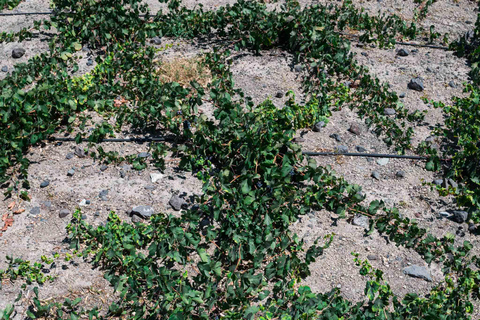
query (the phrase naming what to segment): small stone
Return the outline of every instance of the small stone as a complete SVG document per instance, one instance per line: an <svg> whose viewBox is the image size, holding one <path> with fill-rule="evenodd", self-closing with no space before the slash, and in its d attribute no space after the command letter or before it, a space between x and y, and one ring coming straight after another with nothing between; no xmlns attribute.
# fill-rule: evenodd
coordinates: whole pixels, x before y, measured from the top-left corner
<svg viewBox="0 0 480 320"><path fill-rule="evenodd" d="M103 201L107 201L108 190L102 190L99 194L99 198Z"/></svg>
<svg viewBox="0 0 480 320"><path fill-rule="evenodd" d="M458 183L456 183L453 179L449 178L448 181L448 182L450 185L451 186L456 189L457 187L458 189Z"/></svg>
<svg viewBox="0 0 480 320"><path fill-rule="evenodd" d="M88 205L92 202L90 200L86 200L86 204Z"/></svg>
<svg viewBox="0 0 480 320"><path fill-rule="evenodd" d="M457 235L460 237L464 237L466 235L465 231L464 231L462 226L460 226L456 232L456 236Z"/></svg>
<svg viewBox="0 0 480 320"><path fill-rule="evenodd" d="M400 56L404 57L409 55L410 54L409 50L401 48L401 50L400 48L397 52L397 55Z"/></svg>
<svg viewBox="0 0 480 320"><path fill-rule="evenodd" d="M405 172L401 170L396 172L396 177L400 178L404 178L405 176Z"/></svg>
<svg viewBox="0 0 480 320"><path fill-rule="evenodd" d="M363 153L367 152L367 149L361 146L357 146L355 147L358 152Z"/></svg>
<svg viewBox="0 0 480 320"><path fill-rule="evenodd" d="M452 220L458 223L463 223L467 221L468 219L468 212L460 210L454 210L453 213Z"/></svg>
<svg viewBox="0 0 480 320"><path fill-rule="evenodd" d="M341 146L337 146L334 148L335 152L340 153L346 153L348 152L348 148L347 146L339 145Z"/></svg>
<svg viewBox="0 0 480 320"><path fill-rule="evenodd" d="M430 275L430 274L426 268L420 266L414 265L407 267L403 270L405 274L409 276L418 278L423 279L429 282L433 281Z"/></svg>
<svg viewBox="0 0 480 320"><path fill-rule="evenodd" d="M376 255L367 255L367 259L372 261L377 260L378 260L378 256Z"/></svg>
<svg viewBox="0 0 480 320"><path fill-rule="evenodd" d="M426 71L429 72L433 73L433 71L429 66L428 68L427 66Z"/></svg>
<svg viewBox="0 0 480 320"><path fill-rule="evenodd" d="M457 86L454 81L451 81L447 84L452 88L456 88Z"/></svg>
<svg viewBox="0 0 480 320"><path fill-rule="evenodd" d="M284 94L280 91L278 91L275 96L277 98L283 98Z"/></svg>
<svg viewBox="0 0 480 320"><path fill-rule="evenodd" d="M341 136L335 133L333 135L332 133L329 137L334 139L338 142L342 142L342 140Z"/></svg>
<svg viewBox="0 0 480 320"><path fill-rule="evenodd" d="M366 57L368 57L368 53L364 52L361 52L361 56L362 55Z"/></svg>
<svg viewBox="0 0 480 320"><path fill-rule="evenodd" d="M318 132L320 132L323 127L325 127L325 123L324 121L320 121L316 123L315 124L313 128L313 131Z"/></svg>
<svg viewBox="0 0 480 320"><path fill-rule="evenodd" d="M185 204L186 204L185 200L181 198L177 195L174 194L169 201L169 203L175 211L180 211Z"/></svg>
<svg viewBox="0 0 480 320"><path fill-rule="evenodd" d="M369 229L369 219L367 216L361 215L356 215L353 220L353 225L359 226L364 228L365 229Z"/></svg>
<svg viewBox="0 0 480 320"><path fill-rule="evenodd" d="M147 152L142 152L138 154L138 158L147 158L151 156L151 154Z"/></svg>
<svg viewBox="0 0 480 320"><path fill-rule="evenodd" d="M473 22L469 20L466 20L465 23L468 24L472 24Z"/></svg>
<svg viewBox="0 0 480 320"><path fill-rule="evenodd" d="M67 176L73 176L75 172L75 171L73 168L71 169L67 172Z"/></svg>
<svg viewBox="0 0 480 320"><path fill-rule="evenodd" d="M399 98L405 98L406 94L407 93L401 93L399 96Z"/></svg>
<svg viewBox="0 0 480 320"><path fill-rule="evenodd" d="M155 213L154 209L150 206L146 206L140 205L142 206L137 206L133 208L131 212L132 214L136 214L142 217L143 218L148 218L155 214Z"/></svg>
<svg viewBox="0 0 480 320"><path fill-rule="evenodd" d="M387 158L380 158L376 160L376 163L379 165L383 166L389 163L389 159Z"/></svg>
<svg viewBox="0 0 480 320"><path fill-rule="evenodd" d="M148 185L144 187L146 190L154 190L157 188L153 185Z"/></svg>
<svg viewBox="0 0 480 320"><path fill-rule="evenodd" d="M132 215L131 220L133 223L138 223L142 222L142 220L139 216L135 215Z"/></svg>
<svg viewBox="0 0 480 320"><path fill-rule="evenodd" d="M7 66L3 66L1 69L2 72L8 72L8 67Z"/></svg>
<svg viewBox="0 0 480 320"><path fill-rule="evenodd" d="M435 179L433 182L433 184L440 186L442 185L443 181L443 179Z"/></svg>
<svg viewBox="0 0 480 320"><path fill-rule="evenodd" d="M34 207L30 210L30 214L35 215L36 215L40 214L40 207Z"/></svg>
<svg viewBox="0 0 480 320"><path fill-rule="evenodd" d="M74 157L74 153L69 153L66 155L66 159L70 160L71 159Z"/></svg>
<svg viewBox="0 0 480 320"><path fill-rule="evenodd" d="M88 66L92 66L93 64L93 60L92 59L88 59L86 65Z"/></svg>
<svg viewBox="0 0 480 320"><path fill-rule="evenodd" d="M104 164L103 163L100 167L100 171L102 171L102 172L108 169L108 166Z"/></svg>
<svg viewBox="0 0 480 320"><path fill-rule="evenodd" d="M48 186L49 186L50 182L49 180L45 180L40 184L40 188L44 188Z"/></svg>
<svg viewBox="0 0 480 320"><path fill-rule="evenodd" d="M385 108L384 110L384 114L387 115L395 115L396 113L395 109L391 108Z"/></svg>
<svg viewBox="0 0 480 320"><path fill-rule="evenodd" d="M155 183L160 180L164 177L164 174L160 173L157 173L154 172L150 173L150 178L152 183Z"/></svg>
<svg viewBox="0 0 480 320"><path fill-rule="evenodd" d="M444 211L440 211L442 212L439 212L439 214L441 217L448 218L452 216L449 212Z"/></svg>
<svg viewBox="0 0 480 320"><path fill-rule="evenodd" d="M293 140L293 141L298 143L301 142L305 142L305 139L301 137L295 137Z"/></svg>
<svg viewBox="0 0 480 320"><path fill-rule="evenodd" d="M292 16L287 16L285 19L286 22L289 23L293 21L294 19L294 17Z"/></svg>
<svg viewBox="0 0 480 320"><path fill-rule="evenodd" d="M352 133L356 135L360 135L361 134L361 130L359 125L355 123L353 123L348 130Z"/></svg>
<svg viewBox="0 0 480 320"><path fill-rule="evenodd" d="M125 178L126 174L126 172L122 170L120 170L120 176L121 178Z"/></svg>
<svg viewBox="0 0 480 320"><path fill-rule="evenodd" d="M294 68L295 72L302 72L303 70L303 66L301 65L295 65Z"/></svg>
<svg viewBox="0 0 480 320"><path fill-rule="evenodd" d="M86 206L87 205L87 201L88 200L84 199L80 201L82 202L79 203L79 206Z"/></svg>
<svg viewBox="0 0 480 320"><path fill-rule="evenodd" d="M94 217L99 217L100 216L100 212L97 211L94 213Z"/></svg>
<svg viewBox="0 0 480 320"><path fill-rule="evenodd" d="M409 83L408 84L408 88L412 90L419 91L423 91L424 89L423 80L420 78L419 77L411 79Z"/></svg>
<svg viewBox="0 0 480 320"><path fill-rule="evenodd" d="M473 233L476 232L476 228L475 224L471 223L470 222L468 228L469 232Z"/></svg>
<svg viewBox="0 0 480 320"><path fill-rule="evenodd" d="M86 214L82 214L81 217L82 220L86 220L87 219L87 215Z"/></svg>
<svg viewBox="0 0 480 320"><path fill-rule="evenodd" d="M379 180L380 180L380 173L379 175L378 171L373 171L371 175L374 179Z"/></svg>
<svg viewBox="0 0 480 320"><path fill-rule="evenodd" d="M74 152L76 156L77 155L80 158L84 158L86 156L85 152L82 148L78 147L76 147Z"/></svg>
<svg viewBox="0 0 480 320"><path fill-rule="evenodd" d="M162 41L160 37L156 36L152 38L150 42L156 45L161 45L162 43Z"/></svg>
<svg viewBox="0 0 480 320"><path fill-rule="evenodd" d="M63 209L59 212L59 216L60 218L64 218L66 217L70 214L69 210L65 209Z"/></svg>
<svg viewBox="0 0 480 320"><path fill-rule="evenodd" d="M12 57L15 59L21 58L25 53L26 52L25 49L21 48L14 48L12 51Z"/></svg>

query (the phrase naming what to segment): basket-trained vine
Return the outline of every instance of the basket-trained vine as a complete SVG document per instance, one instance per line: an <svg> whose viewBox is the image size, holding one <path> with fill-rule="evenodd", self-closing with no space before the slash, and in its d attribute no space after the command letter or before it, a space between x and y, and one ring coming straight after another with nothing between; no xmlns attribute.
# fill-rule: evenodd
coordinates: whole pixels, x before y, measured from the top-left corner
<svg viewBox="0 0 480 320"><path fill-rule="evenodd" d="M292 141L296 130L310 127L343 107L352 108L390 146L402 153L412 148L413 125L423 119L424 113L410 113L402 106L396 94L356 63L349 49L350 43L340 33L348 27L363 32L362 41L374 41L381 46L393 45L396 36L415 38L417 31L414 24L408 25L397 17L370 17L346 1L342 6L316 5L302 9L296 1L289 0L278 11L268 11L262 3L239 0L236 4L211 11L184 8L178 0L167 1L169 12L150 16L147 7L139 1L88 1L54 0L56 15L36 25L57 30L48 52L15 67L15 71L0 82L1 143L0 178L8 185L7 196L17 192L28 199L28 149L60 131L76 132L77 143L86 139L92 145L128 126L141 131L151 130L172 137L176 144L152 143L153 163L163 169L165 152L170 149L181 159L180 168L194 171L204 184L202 197L179 217L157 214L147 223L126 224L112 211L106 225L95 227L86 223L78 210L67 228L69 242L76 255L100 268L118 295L107 311L83 305L81 300L47 303L41 301L36 287L32 305L27 312L29 318L72 319L83 317L95 319L467 319L473 310L472 300L479 298L480 260L470 253L472 246L468 241L458 246L452 236L436 237L378 199L367 204L360 187L349 183L302 154L301 147ZM445 280L424 297L409 294L402 298L395 296L379 270L373 269L368 262L352 256L365 279L365 301L354 303L341 296L339 288L319 295L299 283L310 274L309 266L331 245L333 234L308 245L289 229L302 215L324 208L347 220L360 213L370 217L370 232L376 230L398 245L415 250L428 262L442 263ZM257 105L234 85L230 70L231 50L249 50L258 53L278 46L294 55L295 63L302 65L306 73L303 84L306 101L296 104L294 92L288 92L289 99L280 110L269 99ZM205 55L204 62L212 74L212 80L203 87L194 81L187 88L175 82L163 82L155 71L155 48L145 44L148 37L165 36L186 38L207 37L213 34L223 43ZM12 259L7 269L0 272L1 277L41 284L52 279L43 273L43 264L52 264L59 256L33 263ZM103 50L92 72L79 77L76 53L86 46ZM120 158L93 147L90 155L108 161L131 161L140 171L146 164L134 157ZM206 100L214 106L213 119L200 115L197 108ZM84 129L93 121L86 111L95 112L104 118L91 133ZM1 319L10 319L16 312L10 307L0 313ZM477 154L456 153L458 163L465 158L479 159ZM396 109L396 118L384 117L384 108ZM472 180L468 189L476 192L478 181ZM3 40L15 39L20 34L5 34ZM453 115L447 125L454 128L456 116L449 108ZM472 107L466 98L459 109ZM473 207L477 204L465 200L462 204Z"/></svg>

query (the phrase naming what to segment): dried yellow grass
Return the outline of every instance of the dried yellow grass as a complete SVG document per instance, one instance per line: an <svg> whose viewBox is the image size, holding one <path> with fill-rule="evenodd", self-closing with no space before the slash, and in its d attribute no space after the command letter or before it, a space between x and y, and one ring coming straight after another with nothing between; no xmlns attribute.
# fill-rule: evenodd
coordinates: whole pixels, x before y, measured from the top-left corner
<svg viewBox="0 0 480 320"><path fill-rule="evenodd" d="M170 82L176 82L185 87L190 86L190 81L195 81L205 88L211 80L211 73L209 69L203 65L204 59L200 57L186 58L182 57L171 60L161 62L157 71L161 82L165 83Z"/></svg>

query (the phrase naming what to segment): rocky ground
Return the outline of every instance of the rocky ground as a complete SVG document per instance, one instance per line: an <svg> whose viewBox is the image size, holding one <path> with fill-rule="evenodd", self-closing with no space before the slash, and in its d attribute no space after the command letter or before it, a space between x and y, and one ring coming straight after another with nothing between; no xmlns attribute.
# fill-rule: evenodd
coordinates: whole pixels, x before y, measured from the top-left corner
<svg viewBox="0 0 480 320"><path fill-rule="evenodd" d="M180 215L181 208L189 205L201 192L201 182L190 173L178 170L178 159L167 157L167 168L163 173L150 166L141 171L134 170L128 165L103 165L85 155L86 144L77 145L73 142L50 143L30 149L29 158L32 162L29 172L31 202L16 201L14 209L26 210L14 216L14 222L0 238L0 269L6 267L5 256L10 255L37 262L41 255L60 252L63 257L69 252L68 245L63 242L66 234L65 229L74 210L80 208L87 222L97 225L105 222L109 211L113 210L127 221L140 220L137 214L132 217L129 212L137 206L147 206L159 211ZM429 266L412 250L397 247L376 232L369 236L364 235L365 220L357 219L351 221L337 220L331 212L319 211L303 217L291 229L310 242L318 237L332 233L336 234L332 245L311 268L312 275L304 281L315 292L323 292L338 286L346 298L354 300L362 299L364 285L350 252L358 252L362 259L368 258L374 267L382 269L395 294L403 295L409 292L424 294L443 278L439 266L433 264ZM442 198L426 184L439 178L425 169L422 162L409 160L339 157L316 157L318 164L331 166L338 175L344 176L347 181L361 185L369 200L382 199L390 206L397 206L406 217L417 219L420 225L439 237L448 233L457 234L458 241L469 240L478 248L478 237L468 232L468 226L445 218L445 212L457 209L451 198ZM462 83L468 81L469 68L465 61L444 50L401 46L385 50L355 43L351 45L358 61L399 94L404 105L410 110L428 110L425 123L415 128L414 145L430 137L432 128L443 123L443 114L422 101L422 97L450 103L452 96L462 96ZM257 56L247 53L239 53L232 66L235 83L258 103L269 97L280 108L288 90L293 90L301 102L301 72L296 72L290 55L279 50L273 50ZM340 148L353 152L394 153L380 139L368 129L354 111L345 108L334 113L327 125L318 132L307 130L298 132L303 150L316 151ZM40 292L43 298L81 295L100 304L107 302L113 291L102 277L102 273L77 258L50 270L50 274L58 276L54 283L46 284ZM433 4L426 19L420 24L426 28L433 24L438 32L447 32L454 38L472 29L476 18L475 2L446 0ZM0 80L16 65L48 49L47 35L41 35L34 39L20 43L0 44ZM409 0L356 1L355 4L374 15L378 12L396 13L408 20L412 18L416 4ZM159 57L165 58L183 56L190 57L210 49L209 45L181 41ZM103 149L117 151L122 155L136 154L149 157L147 144L123 143L105 143ZM0 31L15 31L32 25L37 16L1 17ZM21 3L14 12L48 11L48 0L29 0ZM7 283L0 292L0 309L14 301L19 287ZM92 54L85 49L81 61L79 75L93 69ZM235 1L186 0L190 7L202 3L209 9ZM423 77L424 91L418 92L407 88L408 81L415 77ZM8 207L13 201L9 199L0 203L0 217L10 211ZM14 48L25 48L25 54L16 60L11 56ZM360 127L359 135L348 130L353 123ZM162 6L149 0L152 11L158 10ZM399 49L408 50L408 56L398 56ZM303 0L302 6L318 2ZM211 114L210 106L204 106L205 112ZM108 297L101 303L96 297ZM25 314L20 313L16 319L23 319ZM22 300L16 304L22 308ZM147 208L136 208L141 212Z"/></svg>

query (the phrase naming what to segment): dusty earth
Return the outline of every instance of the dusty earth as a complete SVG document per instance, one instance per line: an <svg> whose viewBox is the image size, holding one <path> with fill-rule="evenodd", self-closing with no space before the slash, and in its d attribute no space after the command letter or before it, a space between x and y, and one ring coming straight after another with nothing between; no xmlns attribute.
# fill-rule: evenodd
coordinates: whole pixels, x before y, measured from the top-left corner
<svg viewBox="0 0 480 320"><path fill-rule="evenodd" d="M50 143L30 149L29 158L32 162L29 172L31 202L17 202L16 207L26 209L23 213L14 216L14 223L0 238L0 269L7 267L5 256L12 256L38 262L40 256L60 252L62 257L71 251L63 241L66 235L65 228L73 211L80 207L87 222L97 225L104 222L112 209L124 219L130 221L128 213L135 205L150 205L157 211L178 214L168 203L173 194L177 194L189 201L203 192L201 182L190 173L178 170L177 159L168 158L166 171L154 183L151 176L160 174L153 166L138 172L127 165L108 165L106 169L89 157L80 157L75 154L75 148L85 149L87 144L63 143ZM357 301L363 298L364 281L358 273L351 252L358 252L362 259L368 258L373 266L382 270L395 293L401 296L409 292L424 294L443 278L440 267L434 264L429 266L412 250L397 247L376 232L366 237L364 227L355 225L351 221L337 220L333 212L319 211L305 216L291 228L309 242L319 237L332 233L336 234L332 245L311 267L312 275L303 282L315 292L324 292L338 286L345 297ZM415 128L414 145L428 138L434 126L443 122L442 112L421 101L422 96L449 103L452 97L462 95L462 83L468 81L469 68L466 61L445 50L399 46L386 50L359 45L353 41L352 49L357 55L358 61L399 94L404 93L403 104L410 110L428 110L425 123ZM479 238L468 232L468 226L442 218L438 212L456 208L451 198L442 198L425 183L439 178L424 170L423 162L407 160L384 160L354 157L316 157L318 165L328 165L349 182L361 185L369 200L382 199L390 206L397 206L405 216L416 219L420 225L439 237L448 233L458 234L457 241L469 240L478 249ZM232 66L235 83L258 103L269 97L280 108L288 90L293 90L301 102L301 73L295 72L290 55L279 50L273 50L256 56L246 52L238 54ZM345 109L334 113L326 127L320 132L305 130L297 133L305 139L301 144L305 151L330 150L344 145L352 153L363 147L367 152L392 153L382 140L369 130L352 110ZM57 265L49 274L58 276L53 283L46 283L40 291L42 298L50 298L81 295L93 304L106 304L113 291L98 270L92 270L90 266L79 259ZM472 29L476 18L475 1L458 0L443 0L433 4L426 19L419 24L426 28L433 24L438 32L450 34L451 40ZM0 68L5 66L10 70L17 64L48 50L48 33L22 43L0 44ZM379 12L395 13L408 20L412 19L415 5L412 0L392 0L362 1L354 0L355 4L371 14ZM208 45L179 41L160 57L192 56L210 49ZM39 16L0 17L0 31L15 31L32 25ZM122 155L137 154L148 151L148 145L129 143L105 143L104 150L116 150ZM49 11L48 0L28 0L20 4L13 12ZM15 300L20 286L7 283L0 292L0 310ZM423 266L431 275L433 282L407 276L402 270L409 265ZM185 0L189 8L201 3L208 9L235 2L234 0ZM417 76L424 77L425 91L421 93L407 89L408 80ZM25 47L26 55L19 59L12 59L11 52L14 47ZM88 52L84 51L79 74L87 72L94 66L87 66ZM18 313L15 319L25 319L23 300L16 303ZM0 201L0 216L10 211L7 207L12 200ZM362 128L360 136L350 133L348 129L353 122ZM395 52L402 47L411 51L408 57L399 57ZM154 13L162 7L155 1L147 0ZM59 216L60 210L68 210L69 215L63 218ZM320 2L303 0L302 6ZM42 189L40 184L47 180L51 183ZM74 176L67 176L67 172L73 168ZM0 71L0 80L8 73ZM337 134L340 142L330 136ZM211 111L208 106L204 106L207 114ZM378 174L377 178L371 177L374 171ZM106 297L100 303L99 296Z"/></svg>

